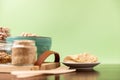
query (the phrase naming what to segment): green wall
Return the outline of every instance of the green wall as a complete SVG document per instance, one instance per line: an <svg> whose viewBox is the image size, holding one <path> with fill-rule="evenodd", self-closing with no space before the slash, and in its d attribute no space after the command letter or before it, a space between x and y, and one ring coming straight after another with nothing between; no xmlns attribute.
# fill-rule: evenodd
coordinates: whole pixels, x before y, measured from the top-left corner
<svg viewBox="0 0 120 80"><path fill-rule="evenodd" d="M35 33L42 36L47 36L52 37L52 46L51 50L53 50L59 52L61 57L61 63L66 55L72 54L76 54L84 52L88 52L98 56L100 62L103 63L120 63L120 0L0 0L0 25L2 26L6 26L10 28L12 36L17 36L21 34L23 32L28 32ZM51 59L53 58L49 58L49 60Z"/></svg>

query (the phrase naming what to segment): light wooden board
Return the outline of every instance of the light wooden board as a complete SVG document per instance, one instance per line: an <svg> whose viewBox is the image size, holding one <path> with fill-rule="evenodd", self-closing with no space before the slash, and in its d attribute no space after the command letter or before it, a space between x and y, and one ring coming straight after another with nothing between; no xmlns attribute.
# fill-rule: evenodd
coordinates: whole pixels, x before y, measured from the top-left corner
<svg viewBox="0 0 120 80"><path fill-rule="evenodd" d="M60 66L60 63L58 62L59 63L55 62L51 63L47 62L49 63L44 63L40 66L42 67L36 66L21 66L7 65L0 65L0 72L7 72L8 73L12 71L14 71L18 70L16 71L21 70L47 70L54 69Z"/></svg>
<svg viewBox="0 0 120 80"><path fill-rule="evenodd" d="M58 74L67 73L76 71L76 69L70 69L67 67L62 66L60 67L55 69L47 70L43 70L29 71L12 71L11 73L12 75L16 75L17 78L26 78L35 76L39 75L48 74L55 74L53 75Z"/></svg>

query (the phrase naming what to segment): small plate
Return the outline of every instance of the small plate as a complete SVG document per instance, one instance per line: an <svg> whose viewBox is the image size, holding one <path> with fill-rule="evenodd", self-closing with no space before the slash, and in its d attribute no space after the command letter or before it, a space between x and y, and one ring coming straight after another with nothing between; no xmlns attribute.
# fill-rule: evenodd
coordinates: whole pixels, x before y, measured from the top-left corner
<svg viewBox="0 0 120 80"><path fill-rule="evenodd" d="M94 68L92 67L94 67L99 64L101 64L99 62L93 63L77 63L67 62L63 62L63 64L69 67L70 67L70 69L83 70L83 69L86 70L90 70Z"/></svg>

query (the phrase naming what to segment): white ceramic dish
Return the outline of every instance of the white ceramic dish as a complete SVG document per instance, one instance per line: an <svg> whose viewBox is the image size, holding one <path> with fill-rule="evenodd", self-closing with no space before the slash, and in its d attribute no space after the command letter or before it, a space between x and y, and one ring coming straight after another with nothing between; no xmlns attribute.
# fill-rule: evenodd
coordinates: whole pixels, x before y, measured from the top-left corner
<svg viewBox="0 0 120 80"><path fill-rule="evenodd" d="M88 69L89 70L94 68L92 67L94 67L99 64L101 64L99 62L93 63L77 63L67 62L63 62L63 64L69 67L71 68L69 69L77 69L75 70L86 69L87 70Z"/></svg>

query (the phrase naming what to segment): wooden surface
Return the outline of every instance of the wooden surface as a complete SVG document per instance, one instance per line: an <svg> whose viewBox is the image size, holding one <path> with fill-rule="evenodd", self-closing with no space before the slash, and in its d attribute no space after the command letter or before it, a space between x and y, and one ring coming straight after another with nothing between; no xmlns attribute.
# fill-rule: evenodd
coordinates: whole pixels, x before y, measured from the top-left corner
<svg viewBox="0 0 120 80"><path fill-rule="evenodd" d="M82 71L76 72L78 71L64 74L50 75L40 75L32 77L26 78L18 78L14 75L12 75L8 73L0 73L0 80L120 80L119 74L120 72L120 64L100 64L99 66L95 67L96 68L92 71Z"/></svg>
<svg viewBox="0 0 120 80"><path fill-rule="evenodd" d="M0 65L0 72L7 72L8 73L12 71L14 71L18 70L16 71L21 70L47 70L54 69L60 66L60 63L58 62L53 62L51 63L47 62L45 63L44 63L40 66L19 66L7 65L8 64L4 65Z"/></svg>

